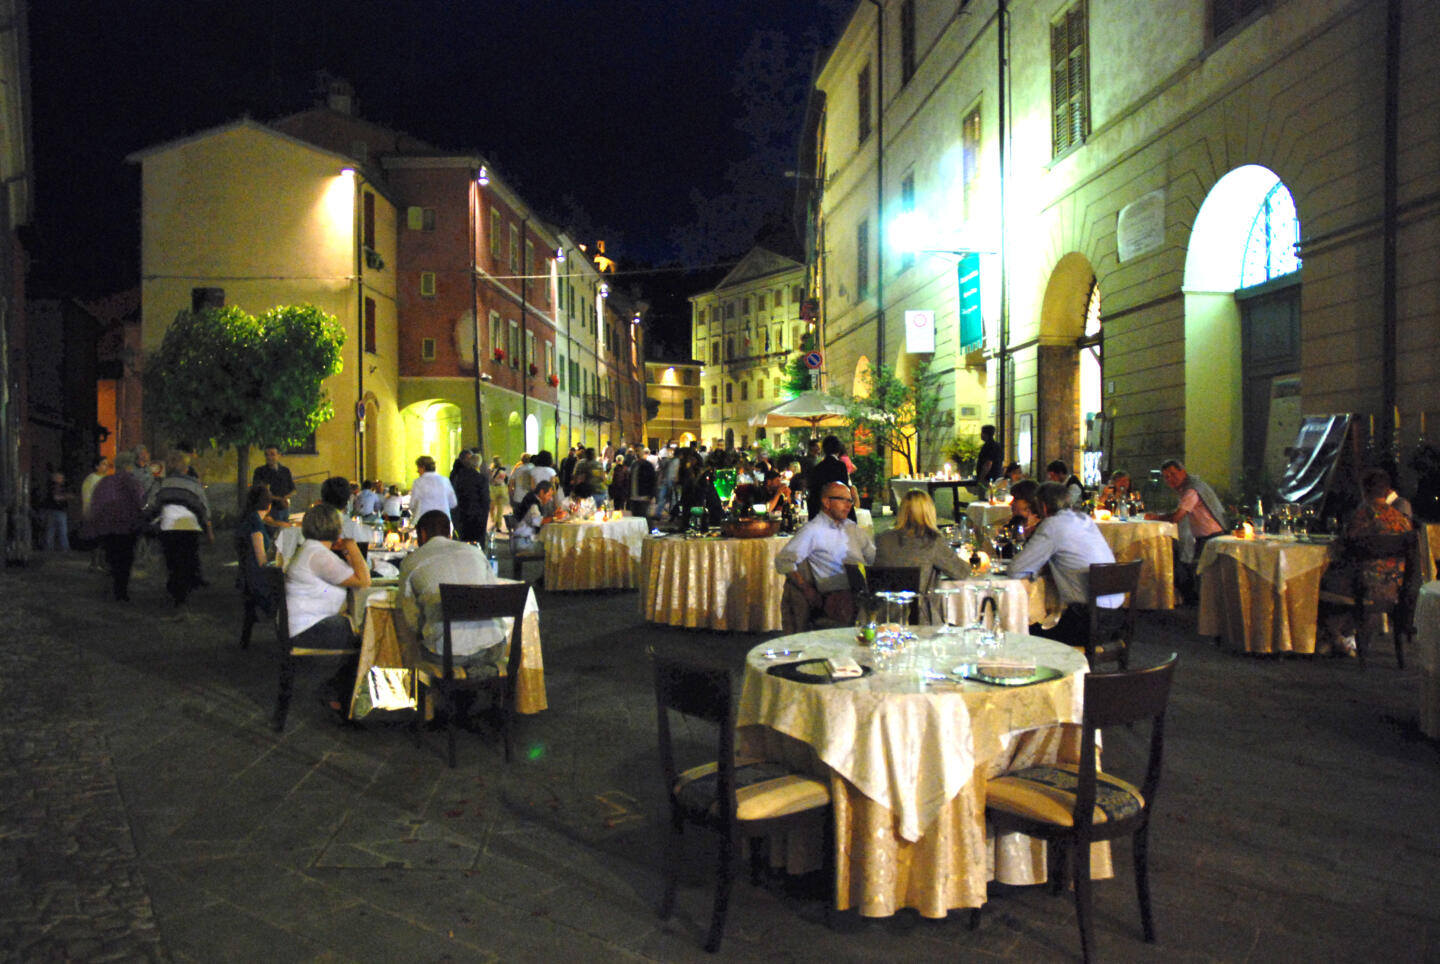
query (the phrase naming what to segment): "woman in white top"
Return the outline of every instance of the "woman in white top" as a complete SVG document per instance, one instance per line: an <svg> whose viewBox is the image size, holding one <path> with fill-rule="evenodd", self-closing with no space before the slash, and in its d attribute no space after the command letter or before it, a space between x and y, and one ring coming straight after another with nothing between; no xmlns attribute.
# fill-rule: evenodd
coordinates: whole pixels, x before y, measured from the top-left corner
<svg viewBox="0 0 1440 964"><path fill-rule="evenodd" d="M286 569L285 580L289 630L292 646L325 649L356 649L356 657L346 660L326 687L325 700L332 709L346 716L358 664L358 639L344 611L348 588L370 586L369 568L356 543L342 537L342 516L333 507L320 503L307 510L301 527L305 538Z"/></svg>

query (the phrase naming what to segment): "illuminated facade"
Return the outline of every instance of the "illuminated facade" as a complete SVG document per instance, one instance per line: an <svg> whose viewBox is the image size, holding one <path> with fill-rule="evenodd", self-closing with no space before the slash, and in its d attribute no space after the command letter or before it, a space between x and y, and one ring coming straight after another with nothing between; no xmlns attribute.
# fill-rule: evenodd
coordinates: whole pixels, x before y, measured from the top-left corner
<svg viewBox="0 0 1440 964"><path fill-rule="evenodd" d="M807 326L800 316L804 297L805 265L758 246L747 253L714 289L692 297L692 356L700 362L700 385L703 398L700 413L702 443L715 447L744 447L757 437L757 430L749 425L749 418L781 403L786 364L799 345Z"/></svg>
<svg viewBox="0 0 1440 964"><path fill-rule="evenodd" d="M1339 0L1140 0L1059 4L887 0L859 5L816 80L826 109L815 125L815 271L823 270L822 313L827 379L845 386L877 358L904 373L921 357L950 376L958 429L990 420L1002 426L1007 452L1033 471L1055 457L1080 465L1088 448L1105 448L1107 465L1142 473L1172 455L1231 493L1272 478L1301 414L1343 411L1373 414L1381 434L1401 412L1401 446L1413 445L1419 414L1440 408L1440 394L1423 363L1439 337L1430 272L1414 254L1440 245L1433 154L1440 94L1433 83L1385 83L1391 60L1398 78L1427 75L1419 58L1440 36L1440 7L1420 0L1398 0L1393 46L1387 50L1387 4ZM983 340L977 351L960 350L960 253L977 252ZM906 351L904 328L908 309L936 312L934 353Z"/></svg>
<svg viewBox="0 0 1440 964"><path fill-rule="evenodd" d="M703 395L700 373L701 367L698 362L647 361L645 365L646 375L646 392L657 404L656 416L645 423L645 442L654 452L672 442L684 447L701 439L702 424L700 418Z"/></svg>

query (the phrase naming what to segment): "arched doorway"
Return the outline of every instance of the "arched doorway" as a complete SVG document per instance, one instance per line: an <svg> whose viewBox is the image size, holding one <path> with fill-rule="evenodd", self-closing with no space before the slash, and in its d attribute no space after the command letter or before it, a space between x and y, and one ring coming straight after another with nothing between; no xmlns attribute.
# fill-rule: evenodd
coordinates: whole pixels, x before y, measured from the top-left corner
<svg viewBox="0 0 1440 964"><path fill-rule="evenodd" d="M420 455L430 455L435 461L438 471L446 475L462 447L462 426L460 409L453 403L437 400L426 400L413 403L401 411L402 428L407 464Z"/></svg>
<svg viewBox="0 0 1440 964"><path fill-rule="evenodd" d="M1043 297L1036 359L1037 381L1036 471L1053 459L1063 459L1075 474L1092 476L1087 485L1098 481L1099 461L1098 440L1089 439L1086 429L1094 425L1102 407L1103 344L1100 320L1100 292L1096 274L1088 258L1074 251L1061 258L1052 272Z"/></svg>
<svg viewBox="0 0 1440 964"><path fill-rule="evenodd" d="M526 416L524 424L524 450L533 454L541 450L540 429L539 418L533 413Z"/></svg>
<svg viewBox="0 0 1440 964"><path fill-rule="evenodd" d="M365 415L362 423L364 432L362 465L361 470L362 478L368 480L380 477L379 456L379 403L373 391L365 394Z"/></svg>
<svg viewBox="0 0 1440 964"><path fill-rule="evenodd" d="M1277 478L1284 464L1283 449L1295 439L1300 417L1300 300L1299 219L1292 193L1273 171L1258 165L1245 165L1226 174L1212 187L1197 216L1187 252L1185 275L1185 455L1190 468L1214 483L1258 489L1269 479Z"/></svg>

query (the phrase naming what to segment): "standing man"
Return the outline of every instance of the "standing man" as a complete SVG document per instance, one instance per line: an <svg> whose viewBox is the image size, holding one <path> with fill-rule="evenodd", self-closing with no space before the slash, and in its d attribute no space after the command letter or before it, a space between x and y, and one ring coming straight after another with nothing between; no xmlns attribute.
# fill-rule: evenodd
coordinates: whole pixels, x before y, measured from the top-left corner
<svg viewBox="0 0 1440 964"><path fill-rule="evenodd" d="M982 443L976 461L975 477L977 486L983 495L989 484L1003 475L1003 453L1001 445L995 438L995 425L984 425L981 429L981 437Z"/></svg>
<svg viewBox="0 0 1440 964"><path fill-rule="evenodd" d="M412 484L410 494L410 518L417 521L428 511L437 510L443 512L449 519L452 511L458 504L456 493L448 478L437 473L435 460L426 454L417 458L415 463L419 474Z"/></svg>
<svg viewBox="0 0 1440 964"><path fill-rule="evenodd" d="M296 490L290 470L280 463L280 449L274 445L269 445L264 448L265 464L257 467L252 474L252 484L264 484L268 486L275 502L269 517L278 521L288 521L289 515L290 497Z"/></svg>
<svg viewBox="0 0 1440 964"><path fill-rule="evenodd" d="M454 523L461 541L484 544L490 507L489 479L476 466L482 460L475 451L467 449L462 452L449 478L457 499Z"/></svg>
<svg viewBox="0 0 1440 964"><path fill-rule="evenodd" d="M654 514L658 490L657 471L654 464L637 448L632 448L630 457L627 461L630 466L627 511L636 516L647 518Z"/></svg>
<svg viewBox="0 0 1440 964"><path fill-rule="evenodd" d="M788 633L805 631L816 616L823 615L847 623L854 617L854 605L844 567L846 563L874 563L875 545L871 536L848 518L853 502L852 490L840 481L825 484L820 496L821 513L804 525L775 556L775 568L786 580L782 596L782 628Z"/></svg>
<svg viewBox="0 0 1440 964"><path fill-rule="evenodd" d="M837 482L843 484L849 491L852 503L848 511L853 520L853 499L857 498L854 488L850 484L849 472L841 458L845 452L844 446L835 435L826 436L821 445L823 456L813 469L805 471L808 488L807 501L807 510L810 518L814 519L822 510L822 492L828 484Z"/></svg>
<svg viewBox="0 0 1440 964"><path fill-rule="evenodd" d="M1083 646L1088 632L1088 572L1090 564L1113 564L1116 558L1089 514L1067 511L1073 506L1067 486L1059 482L1049 481L1040 485L1033 500L1029 500L1040 520L1021 551L1009 566L1011 576L1034 576L1047 567L1065 609L1058 623L1048 631L1039 624L1030 625L1030 633L1061 641L1073 646ZM1112 594L1098 598L1097 605L1103 608L1118 608L1123 602L1125 594Z"/></svg>
<svg viewBox="0 0 1440 964"><path fill-rule="evenodd" d="M1179 496L1179 504L1175 512L1168 515L1148 514L1147 518L1174 522L1178 528L1178 563L1175 567L1177 588L1188 605L1198 602L1198 588L1195 568L1206 542L1224 531L1226 524L1225 511L1212 487L1198 478L1189 475L1180 460L1170 459L1162 463L1161 474L1165 481Z"/></svg>
<svg viewBox="0 0 1440 964"><path fill-rule="evenodd" d="M562 494L568 498L571 494L572 488L572 479L576 465L579 459L579 447L571 445L567 455L561 462L558 472L558 480Z"/></svg>
<svg viewBox="0 0 1440 964"><path fill-rule="evenodd" d="M1085 498L1085 491L1079 479L1070 472L1067 463L1058 459L1050 462L1047 466L1047 477L1049 481L1059 483L1065 486L1070 495L1072 506L1078 506Z"/></svg>

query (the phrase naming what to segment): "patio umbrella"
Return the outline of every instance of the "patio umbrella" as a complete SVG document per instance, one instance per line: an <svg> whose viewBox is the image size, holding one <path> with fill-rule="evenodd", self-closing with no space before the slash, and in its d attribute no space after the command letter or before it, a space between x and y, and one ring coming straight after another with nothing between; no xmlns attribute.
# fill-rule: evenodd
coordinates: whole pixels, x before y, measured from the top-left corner
<svg viewBox="0 0 1440 964"><path fill-rule="evenodd" d="M844 406L842 402L824 393L811 391L804 393L769 410L751 417L748 424L754 427L781 428L805 427L813 430L820 427L840 426L846 423Z"/></svg>

